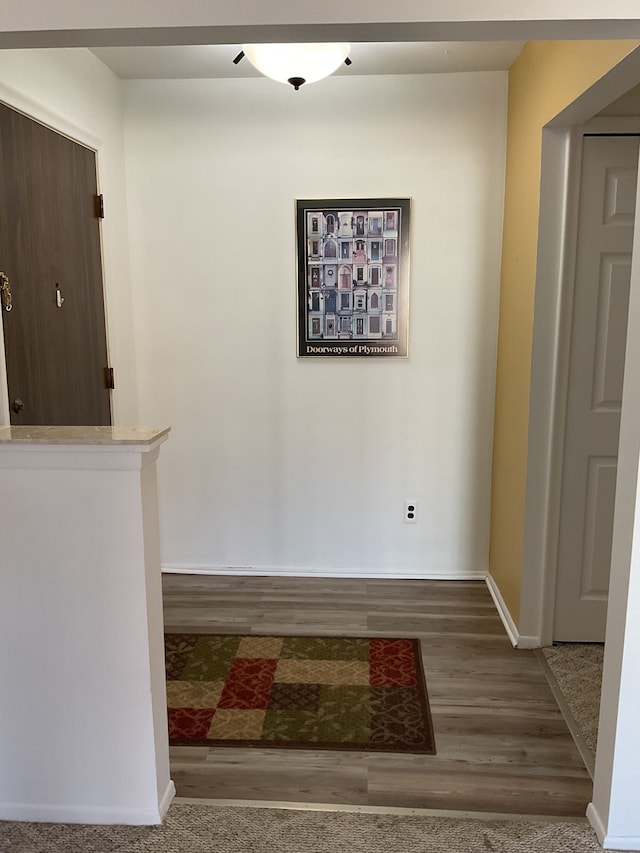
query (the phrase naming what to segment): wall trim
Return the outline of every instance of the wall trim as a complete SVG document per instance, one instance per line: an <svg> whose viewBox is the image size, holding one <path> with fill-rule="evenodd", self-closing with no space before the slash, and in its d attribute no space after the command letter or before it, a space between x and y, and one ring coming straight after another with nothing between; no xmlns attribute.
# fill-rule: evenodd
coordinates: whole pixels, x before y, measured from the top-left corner
<svg viewBox="0 0 640 853"><path fill-rule="evenodd" d="M590 802L587 807L586 815L594 831L601 846L606 849L627 851L636 850L640 850L640 836L615 836L607 834L604 823L601 818L593 802Z"/></svg>
<svg viewBox="0 0 640 853"><path fill-rule="evenodd" d="M83 824L148 826L161 824L163 816L158 808L152 809L140 809L121 807L66 805L7 803L0 803L0 820L30 822L63 823Z"/></svg>
<svg viewBox="0 0 640 853"><path fill-rule="evenodd" d="M568 129L544 128L542 134L542 166L530 393L521 595L520 602L520 626L529 634L537 634L547 643L552 641L555 600L555 565L560 489L559 471L561 467L564 431L562 398L566 395L568 360L565 327L570 314L566 309L568 284L573 282L572 269L566 269L573 256L570 238L574 232L568 227L567 216L577 207L576 184L571 179L579 164L572 155L580 155L579 136Z"/></svg>
<svg viewBox="0 0 640 853"><path fill-rule="evenodd" d="M485 578L488 589L493 600L506 632L513 646L519 649L533 649L541 647L541 638L538 636L521 635L518 631L514 620L495 581L489 573Z"/></svg>
<svg viewBox="0 0 640 853"><path fill-rule="evenodd" d="M118 824L148 826L161 824L176 794L174 782L170 780L157 808L134 808L102 806L93 805L49 804L0 803L0 820L36 822L67 823L113 825Z"/></svg>
<svg viewBox="0 0 640 853"><path fill-rule="evenodd" d="M492 576L489 573L486 577L486 584L493 600L506 632L513 646L517 648L518 642L518 633L517 628L508 608L496 583Z"/></svg>
<svg viewBox="0 0 640 853"><path fill-rule="evenodd" d="M464 581L475 580L484 581L487 576L486 571L444 572L413 572L405 570L378 570L343 568L339 569L316 567L308 568L273 566L225 566L201 564L176 564L162 563L162 572L166 574L230 575L243 576L282 576L328 578L374 579L439 580L457 580Z"/></svg>
<svg viewBox="0 0 640 853"><path fill-rule="evenodd" d="M104 141L87 128L69 120L66 116L37 99L20 90L0 81L0 101L14 110L60 134L76 142L97 152L103 147Z"/></svg>
<svg viewBox="0 0 640 853"><path fill-rule="evenodd" d="M539 636L534 636L518 634L516 648L523 650L531 650L541 648L544 644Z"/></svg>
<svg viewBox="0 0 640 853"><path fill-rule="evenodd" d="M175 783L170 779L163 795L160 800L158 808L161 822L166 817L168 810L176 795Z"/></svg>
<svg viewBox="0 0 640 853"><path fill-rule="evenodd" d="M592 801L587 805L586 816L595 832L599 843L602 847L606 834L604 824L599 815Z"/></svg>
<svg viewBox="0 0 640 853"><path fill-rule="evenodd" d="M614 836L606 835L603 840L602 845L605 850L636 851L640 850L640 836Z"/></svg>

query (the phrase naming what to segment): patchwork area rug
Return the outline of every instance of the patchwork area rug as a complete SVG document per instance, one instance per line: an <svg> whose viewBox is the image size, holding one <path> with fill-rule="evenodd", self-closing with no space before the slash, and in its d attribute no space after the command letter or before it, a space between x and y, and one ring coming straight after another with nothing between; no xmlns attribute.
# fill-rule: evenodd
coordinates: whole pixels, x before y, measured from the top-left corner
<svg viewBox="0 0 640 853"><path fill-rule="evenodd" d="M435 754L435 745L419 642L410 639L318 637L275 637L185 634L165 634L169 733L171 745L283 747Z"/></svg>

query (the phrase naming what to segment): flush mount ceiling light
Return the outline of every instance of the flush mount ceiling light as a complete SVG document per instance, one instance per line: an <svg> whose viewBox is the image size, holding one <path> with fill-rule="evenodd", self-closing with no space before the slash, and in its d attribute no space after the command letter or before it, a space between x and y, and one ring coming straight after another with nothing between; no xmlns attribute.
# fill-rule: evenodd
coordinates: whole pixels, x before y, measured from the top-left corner
<svg viewBox="0 0 640 853"><path fill-rule="evenodd" d="M291 84L296 91L304 84L318 81L332 74L343 62L348 65L352 63L348 57L350 43L309 43L307 44L243 44L243 49L233 61L237 65L245 55L257 70L266 76L279 82Z"/></svg>

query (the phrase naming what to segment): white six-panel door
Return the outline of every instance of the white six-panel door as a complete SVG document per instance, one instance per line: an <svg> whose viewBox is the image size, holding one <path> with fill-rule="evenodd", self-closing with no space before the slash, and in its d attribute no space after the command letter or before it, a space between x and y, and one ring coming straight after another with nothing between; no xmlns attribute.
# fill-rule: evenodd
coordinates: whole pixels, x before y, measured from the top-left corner
<svg viewBox="0 0 640 853"><path fill-rule="evenodd" d="M584 136L582 164L566 422L562 476L554 639L560 641L603 642L605 633L625 349L639 145L638 136Z"/></svg>

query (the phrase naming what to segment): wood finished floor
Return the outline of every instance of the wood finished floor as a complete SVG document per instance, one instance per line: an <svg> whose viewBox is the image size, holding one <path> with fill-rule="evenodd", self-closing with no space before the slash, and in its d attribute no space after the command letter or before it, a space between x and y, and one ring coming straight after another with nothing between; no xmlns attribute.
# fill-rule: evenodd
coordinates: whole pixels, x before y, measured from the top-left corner
<svg viewBox="0 0 640 853"><path fill-rule="evenodd" d="M435 757L341 752L192 747L171 747L171 773L179 796L334 804L389 806L571 816L583 816L591 797L592 783L533 652L512 649L484 582L410 581L165 575L163 579L166 629L199 633L288 634L418 637L421 641L437 748Z"/></svg>

